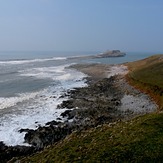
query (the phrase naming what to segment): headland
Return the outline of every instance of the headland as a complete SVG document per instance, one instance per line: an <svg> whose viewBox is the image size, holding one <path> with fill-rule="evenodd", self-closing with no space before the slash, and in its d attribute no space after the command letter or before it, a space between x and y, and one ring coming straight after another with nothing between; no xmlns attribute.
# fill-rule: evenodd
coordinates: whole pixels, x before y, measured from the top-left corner
<svg viewBox="0 0 163 163"><path fill-rule="evenodd" d="M162 72L162 56L163 55L137 62L120 65L85 64L75 65L68 68L74 68L88 75L87 79L88 87L78 88L68 91L65 95L69 99L58 105L58 109L67 108L68 110L61 114L63 117L67 117L67 121L63 122L57 121L48 122L46 126L40 127L36 130L23 129L19 132L26 132L25 138L25 142L31 144L34 151L45 150L30 157L21 159L14 159L10 162L17 160L21 160L21 162L37 161L41 159L42 162L51 161L57 162L80 161L105 161L109 160L116 161L125 161L130 160L134 161L155 160L159 160L163 157L162 154L158 155L151 155L152 150L151 146L157 147L156 151L160 153L162 147L159 146L161 140L158 136L163 134L162 129L163 116L160 110L160 106L144 91L154 87L156 83L152 86L145 79L143 83L139 78L139 81L137 73L143 72L149 75L153 75L148 67L149 66L158 67L154 70L160 69L158 73ZM154 89L157 94L162 98L162 83L160 82L156 85L161 89ZM137 83L149 85L144 89L139 89L143 87L135 87ZM159 139L158 143L152 140L154 139L152 138ZM146 151L146 155L142 156L140 155ZM161 75L157 75L161 80ZM149 76L150 80L153 76ZM131 156L127 156L129 152ZM139 66L137 69L137 66L139 62Z"/></svg>

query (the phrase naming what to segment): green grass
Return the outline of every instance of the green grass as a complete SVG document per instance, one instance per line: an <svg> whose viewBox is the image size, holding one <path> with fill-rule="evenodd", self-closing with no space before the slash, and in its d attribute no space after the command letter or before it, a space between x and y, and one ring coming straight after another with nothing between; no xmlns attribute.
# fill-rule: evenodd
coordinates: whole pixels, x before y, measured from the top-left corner
<svg viewBox="0 0 163 163"><path fill-rule="evenodd" d="M127 64L127 65L131 71L130 72L128 75L128 78L132 84L150 94L158 103L160 107L160 111L161 110L163 109L163 55L157 55L153 56L143 60L130 63Z"/></svg>
<svg viewBox="0 0 163 163"><path fill-rule="evenodd" d="M22 159L21 163L22 162L39 162L43 163L48 162L58 162L56 163L65 162L162 162L163 158L163 114L152 113L152 114L146 115L139 117L127 122L119 122L116 124L110 126L108 125L100 126L94 129L92 129L78 133L75 133L71 135L63 141L52 147L46 149L42 152L34 155L30 157Z"/></svg>

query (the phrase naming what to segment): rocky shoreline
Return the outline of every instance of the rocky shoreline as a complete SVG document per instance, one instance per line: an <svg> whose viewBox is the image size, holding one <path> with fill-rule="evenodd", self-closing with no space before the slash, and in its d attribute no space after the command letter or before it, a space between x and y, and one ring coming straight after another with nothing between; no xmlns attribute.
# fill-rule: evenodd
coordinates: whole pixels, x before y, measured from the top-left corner
<svg viewBox="0 0 163 163"><path fill-rule="evenodd" d="M143 114L157 110L157 105L146 95L137 90L133 87L128 84L125 78L125 74L127 73L127 68L122 65L112 65L90 64L85 64L83 65L74 65L69 68L74 68L88 75L87 80L88 86L81 88L76 88L73 90L69 90L64 96L68 97L68 101L63 101L59 106L58 104L58 109L62 109L67 108L68 110L61 114L62 117L66 117L68 121L62 122L60 120L56 121L48 122L45 126L41 126L35 130L26 129L22 129L18 132L25 132L25 142L31 145L31 147L22 147L18 146L14 147L6 147L1 141L0 146L1 155L0 153L0 159L5 161L9 160L13 157L18 157L22 156L29 155L44 148L57 142L73 132L79 131L98 126L99 125L113 123L117 121L125 120L133 117L137 115ZM114 70L117 69L117 71ZM109 74L112 73L112 75Z"/></svg>

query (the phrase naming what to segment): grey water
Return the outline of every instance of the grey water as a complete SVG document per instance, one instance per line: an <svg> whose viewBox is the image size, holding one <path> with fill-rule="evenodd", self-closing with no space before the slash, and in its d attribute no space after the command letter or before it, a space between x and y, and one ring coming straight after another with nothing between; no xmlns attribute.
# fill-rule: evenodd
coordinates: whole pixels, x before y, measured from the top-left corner
<svg viewBox="0 0 163 163"><path fill-rule="evenodd" d="M94 59L93 62L97 61L97 62L105 64L119 64L135 61L140 60L156 54L158 53L152 52L126 52L126 56L124 57L116 57L106 58Z"/></svg>
<svg viewBox="0 0 163 163"><path fill-rule="evenodd" d="M14 52L0 52L0 97L10 97L15 95L15 94L33 91L37 91L39 89L46 87L52 83L50 82L55 82L49 77L41 78L37 78L33 76L25 76L21 75L21 71L22 72L29 69L29 68L34 71L36 68L57 66L62 65L70 64L73 62L77 63L81 61L79 60L66 60L66 57L81 55L83 54L82 52L50 52L43 52L45 51L37 52L18 52L12 51ZM89 52L85 52L84 51L84 55L88 55L91 53Z"/></svg>
<svg viewBox="0 0 163 163"><path fill-rule="evenodd" d="M26 76L21 75L21 71L22 72L29 69L29 68L34 71L36 68L58 66L60 65L71 64L72 62L77 63L95 63L95 62L107 64L116 64L133 61L145 58L153 54L154 53L146 53L136 52L138 53L129 52L125 57L105 58L96 59L82 60L77 60L79 59L73 60L67 60L66 57L95 54L99 53L97 52L45 52L0 52L0 97L10 97L15 95L15 94L27 92L36 91L45 87L46 87L55 81L53 80L49 77L41 78L37 78L34 76L30 75ZM55 59L56 56L56 61Z"/></svg>

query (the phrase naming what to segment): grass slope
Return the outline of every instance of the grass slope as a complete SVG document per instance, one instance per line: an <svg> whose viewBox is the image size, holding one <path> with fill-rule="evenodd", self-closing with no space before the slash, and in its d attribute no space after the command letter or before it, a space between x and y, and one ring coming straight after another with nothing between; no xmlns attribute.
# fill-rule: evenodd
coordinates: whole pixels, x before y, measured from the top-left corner
<svg viewBox="0 0 163 163"><path fill-rule="evenodd" d="M34 155L30 157L22 159L21 162L39 162L43 163L48 162L58 162L56 163L65 162L161 162L163 159L163 114L152 113L154 114L141 116L127 122L119 122L115 124L109 125L100 126L94 129L92 129L78 133L75 133L71 135L63 141L52 147L46 149L42 152Z"/></svg>
<svg viewBox="0 0 163 163"><path fill-rule="evenodd" d="M157 55L150 57L143 60L130 63L127 64L130 70L130 73L128 74L128 78L131 84L135 85L135 86L144 91L150 94L158 103L160 107L160 111L161 110L163 109L163 55Z"/></svg>

